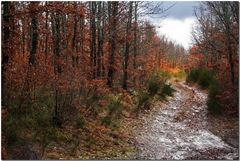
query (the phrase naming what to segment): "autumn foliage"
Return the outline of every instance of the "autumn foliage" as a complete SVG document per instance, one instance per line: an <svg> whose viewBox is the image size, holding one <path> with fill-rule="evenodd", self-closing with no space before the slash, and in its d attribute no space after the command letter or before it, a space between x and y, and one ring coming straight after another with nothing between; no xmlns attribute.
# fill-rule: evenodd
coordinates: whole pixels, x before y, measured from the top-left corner
<svg viewBox="0 0 240 161"><path fill-rule="evenodd" d="M117 127L121 116L125 113L131 113L134 102L130 91L137 91L142 88L146 88L146 83L153 74L163 69L181 67L181 63L185 60L183 47L174 44L163 37L159 37L153 26L148 22L142 22L138 18L141 5L136 2L97 2L2 2L2 10L2 101L2 108L9 114L3 121L4 146L12 150L9 157L13 159L37 159L43 157L48 143L62 136L56 128L68 128L71 123L77 128L83 129L91 124L104 130L103 126ZM39 155L28 153L37 146L40 150ZM173 59L176 55L183 59Z"/></svg>
<svg viewBox="0 0 240 161"><path fill-rule="evenodd" d="M216 106L213 108L222 108L222 113L229 113L232 115L238 115L238 98L239 94L238 92L239 70L239 50L238 52L239 44L239 19L238 15L239 11L239 2L203 2L200 6L195 12L196 17L198 21L198 24L193 34L196 44L192 47L190 51L189 62L189 69L195 68L207 70L212 71L210 75L214 76L214 82L210 83L209 105ZM210 80L208 77L204 79ZM214 100L210 99L213 98Z"/></svg>

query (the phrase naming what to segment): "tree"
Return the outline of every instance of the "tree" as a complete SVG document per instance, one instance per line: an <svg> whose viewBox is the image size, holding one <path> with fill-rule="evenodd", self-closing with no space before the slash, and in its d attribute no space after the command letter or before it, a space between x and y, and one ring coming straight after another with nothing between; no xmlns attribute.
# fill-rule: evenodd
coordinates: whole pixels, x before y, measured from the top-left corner
<svg viewBox="0 0 240 161"><path fill-rule="evenodd" d="M36 61L36 56L35 56L37 51L38 39L38 23L37 14L34 10L31 16L31 39L30 54L29 63L32 67L33 64L35 67ZM31 8L37 8L39 2L31 2L30 5Z"/></svg>
<svg viewBox="0 0 240 161"><path fill-rule="evenodd" d="M230 68L229 72L230 74L230 79L232 84L235 84L236 80L235 71L235 63L234 63L237 58L235 52L238 45L238 31L237 27L238 21L236 14L236 8L232 6L236 3L230 2L204 2L198 9L195 13L198 20L199 24L197 31L193 36L198 46L202 46L203 52L207 52L211 55L212 59L216 65L226 54ZM224 46L225 51L221 50Z"/></svg>
<svg viewBox="0 0 240 161"><path fill-rule="evenodd" d="M14 18L10 14L11 9L13 12L13 6L11 2L2 2L3 10L3 17L2 21L3 25L2 30L2 44L3 42L2 49L2 93L4 97L4 93L6 93L6 89L5 81L7 66L9 62L10 53L11 53L10 47L11 41L10 37L12 36L11 34L12 20L13 22L12 18ZM2 106L5 106L5 97L2 98Z"/></svg>
<svg viewBox="0 0 240 161"><path fill-rule="evenodd" d="M47 8L46 10L45 14L46 12L45 23L45 33L46 31L45 40L45 62L46 64L48 53L48 34L49 36L48 27L48 22L49 12ZM47 3L46 1L46 5L47 7Z"/></svg>
<svg viewBox="0 0 240 161"><path fill-rule="evenodd" d="M53 34L54 50L54 72L56 76L56 77L61 74L62 70L62 67L60 65L60 61L61 51L60 46L61 40L60 23L60 16L58 12L52 14L52 30ZM60 126L61 126L61 123L59 113L59 98L60 92L58 88L58 81L56 82L55 93L55 107L53 120L55 125Z"/></svg>
<svg viewBox="0 0 240 161"><path fill-rule="evenodd" d="M103 65L102 66L103 62L103 57L102 59L103 55L103 21L104 21L102 5L105 2L99 2L101 1L97 2L98 6L97 4L98 9L97 18L97 22L98 38L98 42L97 59L97 77L100 77L101 75L101 69ZM104 72L103 70L102 72Z"/></svg>
<svg viewBox="0 0 240 161"><path fill-rule="evenodd" d="M113 68L114 62L114 58L116 50L116 37L117 35L116 28L118 20L117 21L118 7L118 3L120 2L107 2L110 4L109 9L109 24L111 24L110 31L110 50L108 62L108 72L107 85L110 87L114 86L113 85L114 67Z"/></svg>
<svg viewBox="0 0 240 161"><path fill-rule="evenodd" d="M136 63L137 49L137 28L138 14L137 16L138 4L140 2L134 2L135 6L134 4L134 45L133 43L134 51L134 55L133 53L134 57L133 62L134 60L133 64L133 67L135 71L136 69ZM134 81L135 83L135 80Z"/></svg>
<svg viewBox="0 0 240 161"><path fill-rule="evenodd" d="M222 26L224 31L223 31L226 37L227 41L228 59L230 66L231 81L233 85L235 82L234 65L233 58L234 60L234 55L232 47L232 35L234 39L237 40L237 38L235 38L235 35L232 28L234 25L233 26L234 21L232 21L232 17L235 15L231 14L234 12L230 10L232 10L233 9L230 4L232 3L224 2L207 2L207 6L211 9L219 22L221 22L222 23L218 24ZM237 19L236 21L238 21ZM237 42L238 44L238 41Z"/></svg>
<svg viewBox="0 0 240 161"><path fill-rule="evenodd" d="M126 36L125 40L126 38L125 46L124 61L124 71L123 82L123 86L122 84L123 89L127 90L128 84L127 86L128 76L128 65L129 55L129 51L131 39L131 32L132 14L133 2L128 2L130 3L129 5L128 18L126 30Z"/></svg>
<svg viewBox="0 0 240 161"><path fill-rule="evenodd" d="M94 80L96 77L96 71L97 67L96 66L97 62L96 58L97 60L96 49L96 20L95 22L96 18L96 2L88 2L90 3L91 13L90 21L91 27L90 26L91 36L91 43L90 47L91 51L91 55L92 77Z"/></svg>

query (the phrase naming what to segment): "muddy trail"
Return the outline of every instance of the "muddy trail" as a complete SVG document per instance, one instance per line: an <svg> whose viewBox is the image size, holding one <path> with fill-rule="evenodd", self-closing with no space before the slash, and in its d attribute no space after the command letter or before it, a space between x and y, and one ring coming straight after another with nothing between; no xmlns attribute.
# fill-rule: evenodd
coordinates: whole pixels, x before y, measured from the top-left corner
<svg viewBox="0 0 240 161"><path fill-rule="evenodd" d="M174 84L176 91L172 97L166 102L155 106L150 113L143 116L141 123L134 131L135 138L138 151L136 159L165 159L163 160L172 159L238 159L239 157L238 147L235 147L227 143L217 136L208 130L207 109L206 103L207 99L207 93L194 87L191 87L181 82Z"/></svg>

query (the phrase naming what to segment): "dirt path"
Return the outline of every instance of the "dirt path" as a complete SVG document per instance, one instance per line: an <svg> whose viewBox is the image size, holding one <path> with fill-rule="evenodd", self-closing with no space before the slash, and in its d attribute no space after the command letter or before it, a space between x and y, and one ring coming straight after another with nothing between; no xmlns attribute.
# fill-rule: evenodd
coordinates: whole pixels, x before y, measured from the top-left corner
<svg viewBox="0 0 240 161"><path fill-rule="evenodd" d="M142 124L135 129L134 131L138 152L137 159L208 159L238 159L238 149L231 146L208 130L207 114L206 107L207 93L196 88L188 86L181 82L176 84L174 87L177 91L175 92L174 97L170 98L169 101L164 104L154 107L150 114L147 114L142 117Z"/></svg>

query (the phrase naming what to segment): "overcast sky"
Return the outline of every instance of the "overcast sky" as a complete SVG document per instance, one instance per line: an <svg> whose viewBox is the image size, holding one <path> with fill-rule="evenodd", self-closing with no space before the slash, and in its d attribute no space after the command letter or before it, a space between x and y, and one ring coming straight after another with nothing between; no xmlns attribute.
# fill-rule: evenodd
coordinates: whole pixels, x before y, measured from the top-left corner
<svg viewBox="0 0 240 161"><path fill-rule="evenodd" d="M194 24L195 18L193 14L193 12L194 6L198 6L198 2L185 1L181 2L177 1L179 2L164 2L164 6L172 6L170 5L175 4L173 7L168 10L168 15L167 17L163 19L157 18L150 18L150 20L157 28L158 34L167 36L168 39L173 41L184 46L185 50L189 48L191 44L191 35L192 25Z"/></svg>

